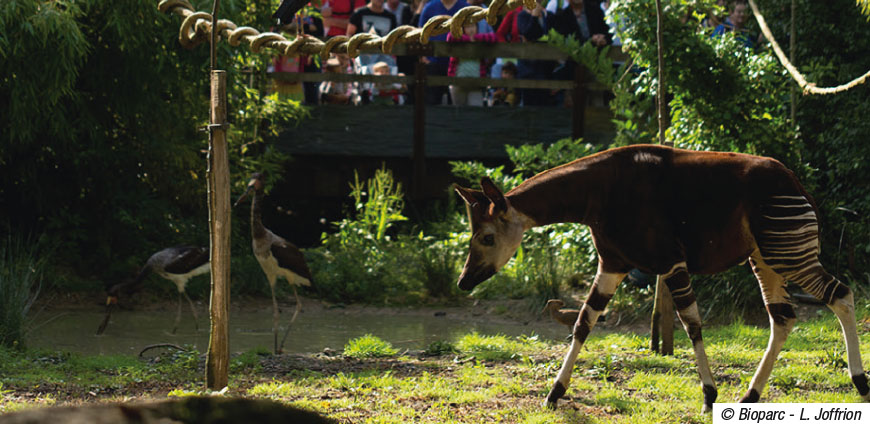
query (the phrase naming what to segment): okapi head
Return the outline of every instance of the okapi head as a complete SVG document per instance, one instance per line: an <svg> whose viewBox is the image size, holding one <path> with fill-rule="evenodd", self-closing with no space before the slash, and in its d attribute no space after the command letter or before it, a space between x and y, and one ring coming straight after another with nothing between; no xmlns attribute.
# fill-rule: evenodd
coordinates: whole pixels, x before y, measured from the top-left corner
<svg viewBox="0 0 870 424"><path fill-rule="evenodd" d="M509 201L488 176L481 179L482 191L467 189L454 184L454 189L465 201L472 233L470 241L468 257L458 281L459 288L466 290L472 289L495 274L513 256L520 244L525 229L521 215L511 206Z"/></svg>

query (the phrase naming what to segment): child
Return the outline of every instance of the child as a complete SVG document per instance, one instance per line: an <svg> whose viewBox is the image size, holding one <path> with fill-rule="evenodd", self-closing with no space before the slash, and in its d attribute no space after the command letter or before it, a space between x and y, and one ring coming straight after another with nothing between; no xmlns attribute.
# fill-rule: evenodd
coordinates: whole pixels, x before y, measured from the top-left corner
<svg viewBox="0 0 870 424"><path fill-rule="evenodd" d="M513 106L517 104L517 97L514 88L505 88L496 88L492 91L490 101L490 106L504 105ZM502 66L501 73L501 79L515 79L517 70L516 65L512 62L507 62Z"/></svg>
<svg viewBox="0 0 870 424"><path fill-rule="evenodd" d="M402 84L394 83L375 83L372 88L371 93L371 103L376 104L386 104L391 105L400 103L400 96L406 89ZM372 75L388 76L391 75L391 69L388 63L381 61L372 65ZM403 74L398 75L403 77Z"/></svg>
<svg viewBox="0 0 870 424"><path fill-rule="evenodd" d="M320 86L321 104L349 104L353 102L355 95L352 84L343 82L323 81ZM338 57L332 57L326 61L324 68L325 72L330 73L346 73L346 65L343 66Z"/></svg>
<svg viewBox="0 0 870 424"><path fill-rule="evenodd" d="M450 57L448 65L447 77L487 77L487 62L483 60L467 59L461 59L454 57ZM454 105L459 106L469 105L476 106L483 106L483 92L482 88L476 87L467 87L452 85L449 88L451 97ZM495 33L477 34L477 23L470 23L463 26L464 35L457 39L448 34L447 42L473 41L498 42L497 37Z"/></svg>

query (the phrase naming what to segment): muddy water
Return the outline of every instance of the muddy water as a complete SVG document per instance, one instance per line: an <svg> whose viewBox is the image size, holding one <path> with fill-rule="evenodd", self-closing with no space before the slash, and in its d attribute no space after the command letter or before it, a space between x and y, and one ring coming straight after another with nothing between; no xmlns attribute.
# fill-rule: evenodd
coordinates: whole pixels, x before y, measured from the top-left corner
<svg viewBox="0 0 870 424"><path fill-rule="evenodd" d="M290 332L284 347L288 353L310 353L322 351L326 348L342 349L349 340L369 333L388 341L400 349L424 349L432 342L441 340L453 342L460 336L473 331L487 335L503 334L510 336L537 334L544 339L563 340L569 333L568 329L547 319L536 319L529 323L474 317L460 309L447 311L443 316L435 316L435 310L430 311L315 309L300 313ZM208 347L208 314L204 307L200 309L199 331L194 329L189 309L185 308L177 334L171 334L175 316L175 310L141 311L122 310L113 314L111 322L103 335L96 337L95 332L103 317L100 310L55 310L41 314L42 322L29 335L28 346L53 349L86 354L124 354L137 355L145 346L161 343L192 345L201 352L206 352ZM230 311L230 352L241 352L259 347L271 350L273 344L271 307ZM292 307L282 313L282 323L289 321L292 314Z"/></svg>

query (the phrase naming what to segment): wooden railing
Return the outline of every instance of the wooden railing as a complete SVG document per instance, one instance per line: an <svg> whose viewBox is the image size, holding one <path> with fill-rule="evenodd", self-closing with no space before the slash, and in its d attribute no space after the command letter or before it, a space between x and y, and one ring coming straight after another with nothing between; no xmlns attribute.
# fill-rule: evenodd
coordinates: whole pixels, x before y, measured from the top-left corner
<svg viewBox="0 0 870 424"><path fill-rule="evenodd" d="M353 83L397 83L414 87L413 141L412 155L414 166L413 186L412 191L416 192L425 173L425 139L426 113L425 94L427 86L444 86L455 85L467 87L496 87L567 90L572 98L570 136L574 139L584 137L587 93L591 91L604 91L608 88L588 77L584 66L577 64L572 80L534 79L502 79L435 76L427 75L425 64L419 59L425 56L456 57L462 59L476 59L509 58L538 60L571 61L569 56L556 48L544 43L431 42L427 45L415 44L400 44L393 47L392 55L416 56L414 75L400 76L391 75L387 76L332 73L273 73L272 77L277 80L289 82L318 82L327 81ZM624 60L626 56L617 49L610 49L613 60ZM374 54L382 52L375 50L361 50L360 54Z"/></svg>

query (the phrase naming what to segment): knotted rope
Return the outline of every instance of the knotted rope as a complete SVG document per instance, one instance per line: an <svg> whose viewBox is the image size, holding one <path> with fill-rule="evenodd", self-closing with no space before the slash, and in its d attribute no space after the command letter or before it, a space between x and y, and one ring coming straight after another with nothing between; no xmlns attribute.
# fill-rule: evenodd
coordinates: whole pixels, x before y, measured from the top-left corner
<svg viewBox="0 0 870 424"><path fill-rule="evenodd" d="M320 55L323 60L327 59L331 53L346 53L352 57L358 56L360 49L379 49L386 54L390 54L395 43L415 43L427 44L431 37L451 32L456 38L462 36L462 27L467 24L475 24L484 19L492 26L500 16L521 5L531 8L536 6L535 0L494 0L489 8L470 6L461 9L452 17L444 15L432 17L422 28L405 25L396 28L383 37L368 33L361 33L350 37L340 36L329 38L325 42L311 36L304 36L289 40L280 34L269 32L261 33L252 27L240 27L228 20L220 19L217 23L217 32L233 46L238 46L243 42L248 44L253 52L260 52L262 48L270 48L286 56L307 55ZM172 12L184 18L179 31L179 41L185 48L193 48L207 40L212 28L211 15L205 12L196 12L188 0L161 0L157 8L163 13Z"/></svg>
<svg viewBox="0 0 870 424"><path fill-rule="evenodd" d="M749 4L764 35L770 42L777 56L782 64L788 71L802 89L804 94L818 94L822 95L839 93L850 89L867 81L870 76L870 71L848 83L835 87L818 88L815 83L807 82L805 78L787 58L773 36L763 16L760 12L756 4L753 0L749 0Z"/></svg>

